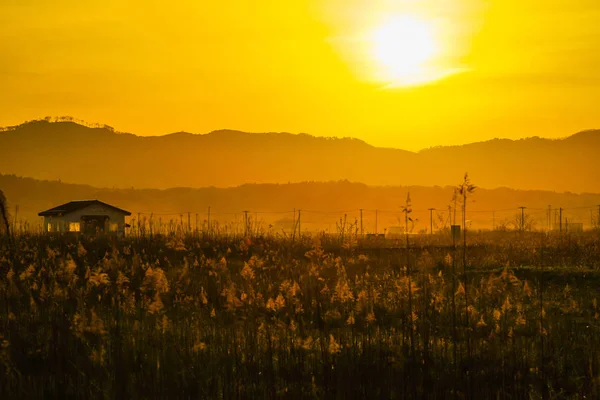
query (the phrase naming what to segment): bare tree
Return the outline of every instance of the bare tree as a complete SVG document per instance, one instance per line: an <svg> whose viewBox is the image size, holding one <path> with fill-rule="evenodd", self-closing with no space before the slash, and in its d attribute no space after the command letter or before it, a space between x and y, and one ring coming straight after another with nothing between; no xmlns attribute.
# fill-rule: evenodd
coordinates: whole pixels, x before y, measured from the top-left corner
<svg viewBox="0 0 600 400"><path fill-rule="evenodd" d="M531 231L536 228L537 222L530 214L520 212L515 214L513 218L507 225L512 226L514 230L519 231Z"/></svg>
<svg viewBox="0 0 600 400"><path fill-rule="evenodd" d="M414 331L413 324L414 326L413 316L412 293L412 273L410 261L410 252L409 234L408 225L409 221L414 224L413 219L409 216L412 212L412 204L409 191L407 195L406 201L402 209L405 219L405 227L406 249L406 270L408 281L408 301L409 313L410 335L410 339L411 353L414 361L415 354Z"/></svg>
<svg viewBox="0 0 600 400"><path fill-rule="evenodd" d="M473 194L477 186L471 184L468 174L466 172L462 183L456 187L455 193L461 197L462 203L462 215L463 219L462 223L463 227L463 283L465 291L465 319L467 330L467 349L469 357L471 356L470 335L469 310L468 309L468 290L467 267L467 231L466 220L467 198L472 194Z"/></svg>

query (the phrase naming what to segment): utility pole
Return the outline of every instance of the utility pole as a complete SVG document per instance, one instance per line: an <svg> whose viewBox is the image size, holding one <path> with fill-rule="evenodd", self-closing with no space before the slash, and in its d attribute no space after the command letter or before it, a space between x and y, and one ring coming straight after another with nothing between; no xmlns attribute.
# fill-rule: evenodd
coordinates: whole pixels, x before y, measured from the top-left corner
<svg viewBox="0 0 600 400"><path fill-rule="evenodd" d="M295 241L296 229L297 222L296 215L296 210L294 207L293 212L293 220L292 218L293 226L292 239L293 243Z"/></svg>
<svg viewBox="0 0 600 400"><path fill-rule="evenodd" d="M360 228L361 240L363 237L363 209L360 209Z"/></svg>
<svg viewBox="0 0 600 400"><path fill-rule="evenodd" d="M138 212L137 216L138 218L137 217L138 233L138 237L141 236L141 222L140 217L141 213Z"/></svg>
<svg viewBox="0 0 600 400"><path fill-rule="evenodd" d="M13 236L16 235L17 221L17 217L19 209L19 207L17 204L15 207L15 214L13 224Z"/></svg>
<svg viewBox="0 0 600 400"><path fill-rule="evenodd" d="M246 237L248 233L248 212L250 211L245 210L244 213L244 236Z"/></svg>
<svg viewBox="0 0 600 400"><path fill-rule="evenodd" d="M207 227L209 238L211 235L211 224L210 220L211 212L211 208L209 205L207 215Z"/></svg>
<svg viewBox="0 0 600 400"><path fill-rule="evenodd" d="M525 223L524 214L524 209L528 208L523 206L522 206L518 208L522 209L521 210L521 228L521 232L524 232L525 228L524 223Z"/></svg>
<svg viewBox="0 0 600 400"><path fill-rule="evenodd" d="M405 233L406 239L407 259L407 267L409 267L408 249L409 247L409 239L408 224L409 218L408 216L409 212L409 208L408 206L409 200L407 200L407 205L404 209L403 211L405 215ZM410 268L408 271L409 275L410 273Z"/></svg>
<svg viewBox="0 0 600 400"><path fill-rule="evenodd" d="M559 233L563 234L562 233L562 209L563 211L562 207L560 208L559 209Z"/></svg>
<svg viewBox="0 0 600 400"><path fill-rule="evenodd" d="M454 212L453 220L453 224L456 225L456 219L457 203L458 197L457 199L456 190L455 188L454 199L454 207L453 214Z"/></svg>
<svg viewBox="0 0 600 400"><path fill-rule="evenodd" d="M188 235L191 231L191 214L188 210Z"/></svg>
<svg viewBox="0 0 600 400"><path fill-rule="evenodd" d="M198 223L199 221L199 217L197 212L195 215L195 233L197 237L199 233Z"/></svg>
<svg viewBox="0 0 600 400"><path fill-rule="evenodd" d="M298 235L300 239L301 237L301 211L299 208L298 213Z"/></svg>
<svg viewBox="0 0 600 400"><path fill-rule="evenodd" d="M429 208L430 216L430 232L433 236L433 224L432 213L437 209L433 208Z"/></svg>
<svg viewBox="0 0 600 400"><path fill-rule="evenodd" d="M548 207L548 228L547 226L548 231L551 231L552 229L551 219L552 211L552 207L550 204Z"/></svg>

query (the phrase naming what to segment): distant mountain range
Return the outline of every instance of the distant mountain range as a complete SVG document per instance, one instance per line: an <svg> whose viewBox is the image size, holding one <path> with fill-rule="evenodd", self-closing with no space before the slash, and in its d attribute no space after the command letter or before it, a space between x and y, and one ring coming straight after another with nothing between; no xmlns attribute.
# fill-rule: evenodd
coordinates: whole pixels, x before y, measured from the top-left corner
<svg viewBox="0 0 600 400"><path fill-rule="evenodd" d="M600 193L600 156L600 130L581 132L563 139L552 140L536 137L518 140L498 139L459 146L437 147L416 152L372 146L360 140L316 137L305 134L273 133L249 133L225 130L202 134L178 133L155 137L145 137L116 132L107 126L93 128L72 122L32 121L0 132L0 173L111 188L229 187L250 183L276 183L347 180L372 185L457 185L467 171L475 185L487 188L507 187L525 189Z"/></svg>

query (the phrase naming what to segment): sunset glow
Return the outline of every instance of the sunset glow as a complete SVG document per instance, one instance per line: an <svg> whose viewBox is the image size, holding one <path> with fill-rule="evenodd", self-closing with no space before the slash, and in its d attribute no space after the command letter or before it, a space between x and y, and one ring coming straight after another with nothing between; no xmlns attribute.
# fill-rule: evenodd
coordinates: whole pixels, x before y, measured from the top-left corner
<svg viewBox="0 0 600 400"><path fill-rule="evenodd" d="M94 398L133 399L337 398L392 399L597 398L600 391L600 178L600 0L224 0L0 0L0 399Z"/></svg>
<svg viewBox="0 0 600 400"><path fill-rule="evenodd" d="M224 128L255 132L303 132L319 136L350 136L378 146L417 150L439 145L461 144L500 137L516 139L534 135L557 138L600 125L596 106L600 101L599 36L600 2L453 0L315 0L284 2L273 0L210 2L183 0L173 3L165 1L65 0L29 2L10 0L0 2L0 93L0 126L15 125L38 117L68 115L90 122L106 123L123 131L149 136L181 131L204 133Z"/></svg>

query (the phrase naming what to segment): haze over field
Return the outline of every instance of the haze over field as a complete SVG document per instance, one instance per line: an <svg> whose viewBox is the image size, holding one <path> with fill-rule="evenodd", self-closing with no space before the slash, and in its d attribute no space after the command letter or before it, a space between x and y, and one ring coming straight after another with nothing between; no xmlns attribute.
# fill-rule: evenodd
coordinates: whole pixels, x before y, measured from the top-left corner
<svg viewBox="0 0 600 400"><path fill-rule="evenodd" d="M208 207L212 207L212 221L240 223L244 210L248 210L251 218L261 221L265 230L268 225L273 225L273 231L290 230L295 210L303 209L303 227L308 231L327 229L335 230L336 224L346 216L349 223L353 223L360 218L360 209L363 209L364 227L366 232L375 232L376 209L380 233L389 227L400 225L401 207L410 191L413 204L414 231L430 229L429 208L435 208L433 215L435 230L449 224L448 206L452 205L453 187L396 186L392 187L370 186L358 183L344 182L301 183L291 184L260 184L226 188L176 188L164 190L150 189L119 189L97 188L87 185L75 185L52 181L43 181L0 174L0 187L11 201L12 208L19 206L18 219L37 227L40 221L36 213L76 199L99 199L110 204L115 204L133 213L132 218L136 218L139 211L146 220L152 217L156 223L161 218L164 223L172 220L178 223L183 219L186 226L189 211L194 227L197 213L201 225L207 218ZM563 220L583 223L586 229L597 225L597 206L600 202L600 194L569 194L543 191L520 191L506 188L490 190L478 188L476 198L469 202L469 221L471 227L478 229L489 229L503 226L513 228L519 211L517 207L524 205L528 207L526 212L535 222L535 228L546 228L548 224L548 205L552 205L551 218L556 221L559 206L564 209Z"/></svg>
<svg viewBox="0 0 600 400"><path fill-rule="evenodd" d="M596 179L600 166L597 150L600 146L600 131L581 132L562 139L552 140L535 137L516 141L504 139L451 147L437 147L414 152L398 149L376 147L357 139L320 138L305 134L273 133L248 133L224 130L200 135L181 132L157 137L146 137L117 133L108 128L91 128L70 122L48 122L43 120L22 124L0 133L0 173L105 187L117 188L228 187L251 183L276 183L347 180L372 185L455 185L466 171L478 186L490 189L501 187L528 190L544 190L600 193L600 180Z"/></svg>

